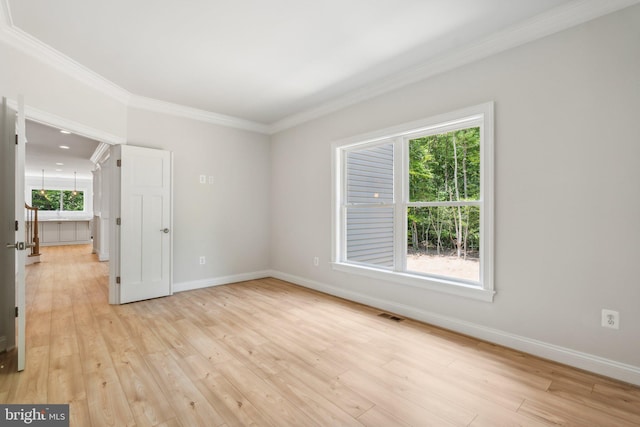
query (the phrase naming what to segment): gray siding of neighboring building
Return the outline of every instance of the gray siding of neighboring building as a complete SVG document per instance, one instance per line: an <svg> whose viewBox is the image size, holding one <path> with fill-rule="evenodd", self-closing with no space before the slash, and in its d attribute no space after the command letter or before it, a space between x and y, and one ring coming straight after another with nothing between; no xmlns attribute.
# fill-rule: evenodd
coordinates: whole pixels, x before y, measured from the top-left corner
<svg viewBox="0 0 640 427"><path fill-rule="evenodd" d="M393 144L387 144L381 146L349 152L346 157L347 203L357 205L347 207L346 222L346 260L381 266L392 267L394 263L393 248L394 210L392 206L384 206L384 203L393 203ZM358 207L357 204L375 204L380 206L368 207Z"/></svg>

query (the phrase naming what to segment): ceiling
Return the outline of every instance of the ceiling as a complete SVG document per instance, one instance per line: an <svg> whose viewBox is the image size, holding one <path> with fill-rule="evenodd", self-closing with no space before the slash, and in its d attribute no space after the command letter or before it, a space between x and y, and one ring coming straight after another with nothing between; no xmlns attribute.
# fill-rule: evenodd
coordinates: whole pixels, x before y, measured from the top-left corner
<svg viewBox="0 0 640 427"><path fill-rule="evenodd" d="M74 178L74 172L77 172L77 179L91 179L94 165L90 159L100 142L73 134L64 134L58 129L41 124L27 119L26 126L26 135L27 139L26 150L25 175L41 177L44 169L45 179L57 177L70 179ZM67 149L59 148L61 146L70 147Z"/></svg>
<svg viewBox="0 0 640 427"><path fill-rule="evenodd" d="M405 70L418 66L540 16L585 0L229 0L121 0L99 1L75 0L0 0L7 3L8 22L12 25L132 94L264 124L272 124L359 90Z"/></svg>

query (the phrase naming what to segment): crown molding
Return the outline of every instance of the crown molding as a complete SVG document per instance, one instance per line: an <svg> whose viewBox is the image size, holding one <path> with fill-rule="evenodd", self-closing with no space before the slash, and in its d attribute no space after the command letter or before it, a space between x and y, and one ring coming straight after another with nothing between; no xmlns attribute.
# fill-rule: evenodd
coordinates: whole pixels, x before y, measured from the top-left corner
<svg viewBox="0 0 640 427"><path fill-rule="evenodd" d="M104 142L101 142L96 148L90 159L94 164L98 164L102 162L106 158L108 153L111 146L111 145Z"/></svg>
<svg viewBox="0 0 640 427"><path fill-rule="evenodd" d="M131 93L14 26L8 0L0 0L0 40L46 63L94 89L99 91L130 107L142 109L239 129L271 135L332 113L350 106L456 68L482 59L630 6L637 4L640 0L575 0L473 43L438 56L422 64L360 88L320 105L289 116L270 124L265 124L136 95Z"/></svg>
<svg viewBox="0 0 640 427"><path fill-rule="evenodd" d="M440 55L422 64L352 92L314 108L290 116L270 124L269 133L274 134L350 106L442 73L539 39L633 5L639 3L640 0L577 0L556 8L458 49Z"/></svg>
<svg viewBox="0 0 640 427"><path fill-rule="evenodd" d="M0 38L9 45L45 63L94 89L122 103L127 104L131 95L129 92L84 66L25 32L14 26L4 26L0 32Z"/></svg>
<svg viewBox="0 0 640 427"><path fill-rule="evenodd" d="M46 125L68 130L78 135L91 139L113 145L126 143L126 138L119 136L90 127L75 121L64 118L27 105L25 107L25 117L30 120ZM8 98L7 103L12 109L17 109L17 101Z"/></svg>
<svg viewBox="0 0 640 427"><path fill-rule="evenodd" d="M187 118L208 123L229 127L265 134L269 133L269 126L264 124L248 120L207 111L186 106L135 95L130 98L129 105L130 107Z"/></svg>
<svg viewBox="0 0 640 427"><path fill-rule="evenodd" d="M0 0L0 26L13 26L12 17L8 0Z"/></svg>

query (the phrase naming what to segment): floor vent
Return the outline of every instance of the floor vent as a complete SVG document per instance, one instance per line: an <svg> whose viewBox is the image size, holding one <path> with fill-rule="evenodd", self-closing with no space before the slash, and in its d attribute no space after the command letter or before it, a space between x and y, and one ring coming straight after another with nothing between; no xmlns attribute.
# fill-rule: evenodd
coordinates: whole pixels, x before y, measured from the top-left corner
<svg viewBox="0 0 640 427"><path fill-rule="evenodd" d="M381 317L398 322L400 322L404 320L404 319L388 313L381 313L377 316Z"/></svg>

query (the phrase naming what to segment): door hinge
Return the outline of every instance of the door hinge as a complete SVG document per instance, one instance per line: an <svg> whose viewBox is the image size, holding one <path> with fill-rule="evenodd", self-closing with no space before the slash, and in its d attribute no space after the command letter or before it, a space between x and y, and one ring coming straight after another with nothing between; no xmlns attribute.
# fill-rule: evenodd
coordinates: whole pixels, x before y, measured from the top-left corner
<svg viewBox="0 0 640 427"><path fill-rule="evenodd" d="M121 218L119 217L117 218L116 219L116 225L121 225Z"/></svg>
<svg viewBox="0 0 640 427"><path fill-rule="evenodd" d="M122 277L118 276L116 278L116 284L120 284L121 282L121 278Z"/></svg>
<svg viewBox="0 0 640 427"><path fill-rule="evenodd" d="M18 145L19 143L18 135L16 133L15 138L15 145Z"/></svg>
<svg viewBox="0 0 640 427"><path fill-rule="evenodd" d="M16 306L15 309L15 316L16 318L19 317L19 307Z"/></svg>
<svg viewBox="0 0 640 427"><path fill-rule="evenodd" d="M116 166L119 167L121 167L122 166L121 159L118 159L116 162Z"/></svg>
<svg viewBox="0 0 640 427"><path fill-rule="evenodd" d="M19 231L19 222L17 219L15 222L15 231Z"/></svg>

